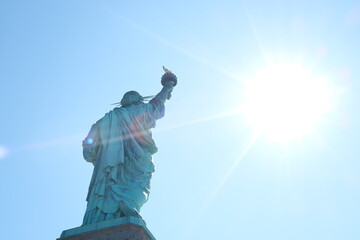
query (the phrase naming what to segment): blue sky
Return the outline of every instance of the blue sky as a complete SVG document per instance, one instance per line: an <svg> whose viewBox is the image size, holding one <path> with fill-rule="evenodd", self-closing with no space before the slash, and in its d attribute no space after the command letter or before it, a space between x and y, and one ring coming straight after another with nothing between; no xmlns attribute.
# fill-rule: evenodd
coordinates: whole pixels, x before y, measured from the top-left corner
<svg viewBox="0 0 360 240"><path fill-rule="evenodd" d="M85 198L93 167L83 160L81 144L92 124L112 108L111 103L118 102L126 91L136 90L145 95L154 95L161 89L160 80L163 64L178 76L179 82L166 106L166 116L158 122L153 134L160 151L153 156L156 166L149 202L144 205L141 213L153 235L158 239L186 240L197 239L301 240L306 239L359 239L360 165L359 161L360 117L359 77L360 73L360 1L210 1L33 1L0 1L0 73L1 87L0 102L1 112L0 137L0 179L1 199L0 236L4 239L54 239L60 236L61 231L81 225L86 205ZM314 131L284 145L261 136L254 137L254 129L241 113L234 114L241 104L246 80L255 75L270 61L299 62L318 76L324 76L330 85L336 86L331 108L315 126Z"/></svg>

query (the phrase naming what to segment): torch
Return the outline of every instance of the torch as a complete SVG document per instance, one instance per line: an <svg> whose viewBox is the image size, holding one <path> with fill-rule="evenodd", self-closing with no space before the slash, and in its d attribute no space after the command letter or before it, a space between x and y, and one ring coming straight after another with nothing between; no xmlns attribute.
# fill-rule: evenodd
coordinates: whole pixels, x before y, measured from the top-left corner
<svg viewBox="0 0 360 240"><path fill-rule="evenodd" d="M173 87L177 85L177 79L176 75L171 72L171 71L167 69L163 66L163 70L166 72L162 75L161 80L161 84L164 86L168 86L167 82L171 82L173 83ZM171 97L171 93L170 91L167 97L167 99L170 99Z"/></svg>

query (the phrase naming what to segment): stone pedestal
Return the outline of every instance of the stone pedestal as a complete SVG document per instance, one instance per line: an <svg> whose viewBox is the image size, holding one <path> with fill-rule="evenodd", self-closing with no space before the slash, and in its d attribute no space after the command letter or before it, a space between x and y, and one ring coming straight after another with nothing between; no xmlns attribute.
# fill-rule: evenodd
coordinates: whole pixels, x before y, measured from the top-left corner
<svg viewBox="0 0 360 240"><path fill-rule="evenodd" d="M63 231L60 238L56 240L155 240L150 231L146 227L145 223L142 219L131 217L126 217L117 219L93 224L86 225L79 227Z"/></svg>

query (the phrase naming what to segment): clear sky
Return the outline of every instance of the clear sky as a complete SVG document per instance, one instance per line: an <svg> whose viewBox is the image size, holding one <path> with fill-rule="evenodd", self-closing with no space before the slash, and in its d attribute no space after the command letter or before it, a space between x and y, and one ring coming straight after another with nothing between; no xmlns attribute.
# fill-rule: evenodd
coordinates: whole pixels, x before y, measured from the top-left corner
<svg viewBox="0 0 360 240"><path fill-rule="evenodd" d="M166 106L166 116L158 122L152 134L160 151L154 155L156 167L149 201L143 207L141 213L153 235L159 240L232 239L257 240L360 239L360 110L360 2L331 0L295 1L276 0L230 1L98 1L86 0L30 1L2 0L0 4L0 105L1 113L0 136L0 239L56 239L63 230L81 225L86 205L85 199L93 167L83 160L81 143L93 123L110 110L126 91L135 90L146 96L156 94L161 88L162 64L178 75L179 82ZM257 96L252 104L244 106L245 96ZM285 70L285 74L266 70L268 66ZM306 70L307 74L292 69L294 65ZM263 80L254 88L252 83ZM286 89L287 85L300 87Z"/></svg>

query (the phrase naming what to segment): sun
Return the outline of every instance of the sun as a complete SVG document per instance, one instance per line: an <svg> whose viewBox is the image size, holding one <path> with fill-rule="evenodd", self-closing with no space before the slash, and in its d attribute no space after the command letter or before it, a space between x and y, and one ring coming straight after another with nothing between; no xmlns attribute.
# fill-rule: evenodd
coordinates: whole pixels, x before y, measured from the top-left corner
<svg viewBox="0 0 360 240"><path fill-rule="evenodd" d="M264 135L270 139L286 144L295 139L300 139L305 135L314 131L315 126L321 121L325 114L330 108L331 102L332 90L324 78L315 75L308 69L303 68L300 64L294 63L273 63L268 65L254 77L248 80L247 82L241 109L248 123L254 127L260 134Z"/></svg>

